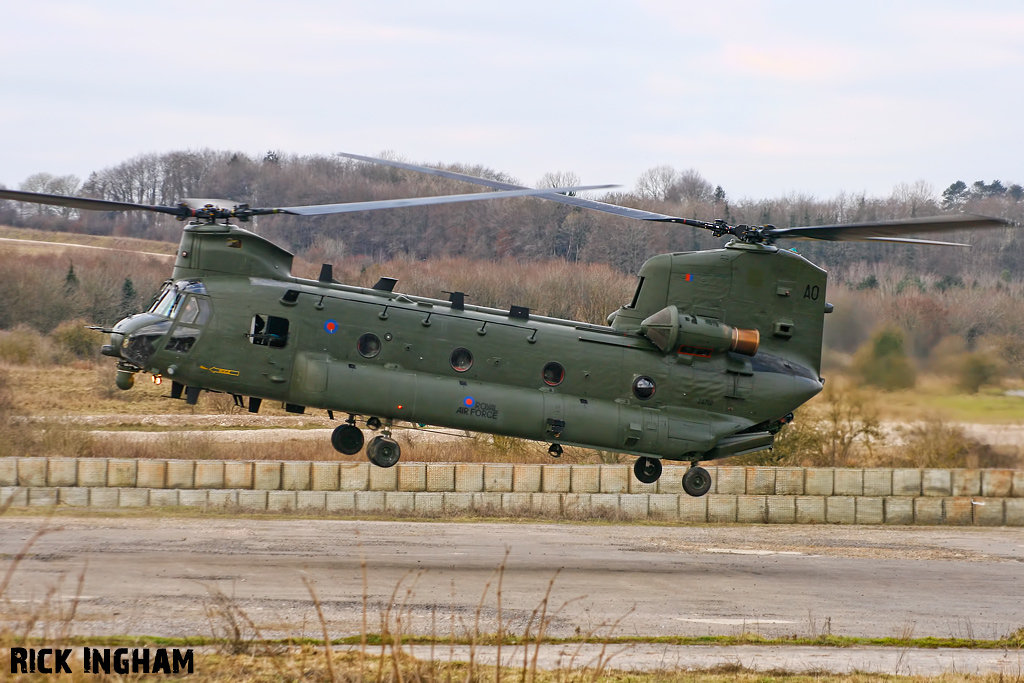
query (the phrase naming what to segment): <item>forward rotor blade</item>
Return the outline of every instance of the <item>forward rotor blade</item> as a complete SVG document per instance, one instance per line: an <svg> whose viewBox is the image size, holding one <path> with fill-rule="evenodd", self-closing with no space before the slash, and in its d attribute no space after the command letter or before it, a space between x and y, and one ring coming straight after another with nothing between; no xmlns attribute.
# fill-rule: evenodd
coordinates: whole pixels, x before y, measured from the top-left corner
<svg viewBox="0 0 1024 683"><path fill-rule="evenodd" d="M178 216L187 216L191 213L184 207L172 207L157 205L149 205L85 198L31 192L0 189L0 199L5 199L38 204L53 205L85 210L106 211L123 211L144 210Z"/></svg>
<svg viewBox="0 0 1024 683"><path fill-rule="evenodd" d="M764 233L773 239L807 239L833 241L911 241L906 238L899 239L904 235L923 233L944 232L965 229L1004 227L1013 224L1006 220L966 214L959 214L850 224L785 228L771 228ZM915 239L913 243L954 245L963 246L956 243L935 242Z"/></svg>
<svg viewBox="0 0 1024 683"><path fill-rule="evenodd" d="M518 190L494 192L482 192L466 194L360 202L292 207L285 207L274 209L252 209L257 213L281 213L307 216L376 210L404 207L429 205L509 198L523 196L540 196L546 199L552 193L575 192L612 188L617 185L604 184L600 185L579 186L543 189L522 188Z"/></svg>

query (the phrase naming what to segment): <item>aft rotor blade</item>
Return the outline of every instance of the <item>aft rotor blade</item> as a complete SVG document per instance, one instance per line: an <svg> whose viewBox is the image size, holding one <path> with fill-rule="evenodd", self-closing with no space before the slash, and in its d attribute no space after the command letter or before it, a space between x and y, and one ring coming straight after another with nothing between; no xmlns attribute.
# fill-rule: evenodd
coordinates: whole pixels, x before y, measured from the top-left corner
<svg viewBox="0 0 1024 683"><path fill-rule="evenodd" d="M765 231L766 236L775 239L807 239L833 241L911 241L907 238L900 239L903 235L951 231L956 230L1003 227L1013 224L1007 220L967 214L950 215L837 225L784 228L772 228ZM913 240L916 243L964 246L956 243L935 242L924 240Z"/></svg>
<svg viewBox="0 0 1024 683"><path fill-rule="evenodd" d="M4 199L39 204L59 206L84 210L107 211L125 211L144 210L178 216L187 216L191 214L187 207L173 207L157 205L148 205L123 202L30 192L0 189L0 199Z"/></svg>
<svg viewBox="0 0 1024 683"><path fill-rule="evenodd" d="M539 196L547 199L550 193L576 192L612 188L615 184L594 185L539 189L524 188L518 190L494 192L482 192L466 194L360 202L292 207L285 207L273 209L253 209L254 214L267 213L279 213L309 216L396 208L508 198L523 196Z"/></svg>

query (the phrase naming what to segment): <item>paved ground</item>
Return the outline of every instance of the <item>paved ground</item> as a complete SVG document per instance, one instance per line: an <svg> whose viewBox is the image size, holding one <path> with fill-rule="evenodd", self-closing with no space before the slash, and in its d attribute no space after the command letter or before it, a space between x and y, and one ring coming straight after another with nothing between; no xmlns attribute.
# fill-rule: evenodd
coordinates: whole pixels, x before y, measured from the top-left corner
<svg viewBox="0 0 1024 683"><path fill-rule="evenodd" d="M768 636L832 634L882 637L898 635L998 638L1024 625L1020 596L1024 564L1024 532L1016 529L756 526L744 527L670 527L549 524L468 524L242 519L71 518L48 522L42 518L6 517L0 527L0 556L5 566L37 529L47 525L61 527L39 539L15 574L1 611L16 617L34 612L43 601L66 612L83 570L82 597L72 629L76 634L223 635L235 622L242 638L256 635L247 617L264 636L320 635L304 575L314 583L334 637L359 633L363 619L363 563L365 559L368 630L378 632L389 604L391 630L440 634L498 630L497 573L507 550L501 596L501 619L505 632L523 633L552 580L549 633L555 637L594 632L644 636L758 633ZM816 662L839 671L860 667L861 655L796 656L797 650L712 653L659 647L630 667L652 667L658 663L719 661L771 668L771 663ZM912 659L873 654L879 671L892 672ZM553 648L544 657L557 664L559 649Z"/></svg>

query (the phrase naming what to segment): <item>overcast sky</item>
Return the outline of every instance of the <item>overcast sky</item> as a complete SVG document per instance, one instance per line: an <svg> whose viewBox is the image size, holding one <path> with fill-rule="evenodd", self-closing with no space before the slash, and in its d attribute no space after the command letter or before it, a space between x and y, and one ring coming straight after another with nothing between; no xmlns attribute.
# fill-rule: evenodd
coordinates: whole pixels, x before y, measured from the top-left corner
<svg viewBox="0 0 1024 683"><path fill-rule="evenodd" d="M387 149L410 161L480 163L532 184L546 171L575 171L585 183L617 182L631 188L644 170L664 163L682 169L695 168L735 199L799 192L827 198L841 191L888 195L896 184L928 181L937 193L957 179L1024 183L1024 4L1017 0L861 0L857 3L653 0L471 2L459 0L290 0L29 2L0 0L0 182L14 188L35 171L81 176L143 153L209 147L261 154L271 149L303 154L345 151L372 155Z"/></svg>

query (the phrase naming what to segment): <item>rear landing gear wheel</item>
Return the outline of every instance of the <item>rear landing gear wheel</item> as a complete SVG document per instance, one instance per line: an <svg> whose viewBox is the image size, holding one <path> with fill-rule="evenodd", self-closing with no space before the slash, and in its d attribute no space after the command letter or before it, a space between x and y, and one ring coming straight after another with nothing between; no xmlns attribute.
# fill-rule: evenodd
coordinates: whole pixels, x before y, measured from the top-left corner
<svg viewBox="0 0 1024 683"><path fill-rule="evenodd" d="M391 467L398 463L401 453L400 445L394 440L388 437L381 436L377 436L370 441L367 447L367 455L369 460L378 467L387 468Z"/></svg>
<svg viewBox="0 0 1024 683"><path fill-rule="evenodd" d="M703 467L695 466L689 469L684 475L682 481L682 485L685 492L691 496L698 497L705 495L710 490L712 481L709 473Z"/></svg>
<svg viewBox="0 0 1024 683"><path fill-rule="evenodd" d="M663 469L662 464L660 459L645 457L640 457L635 462L633 467L635 476L640 482L648 484L654 483L660 478Z"/></svg>
<svg viewBox="0 0 1024 683"><path fill-rule="evenodd" d="M362 432L359 428L352 424L347 423L338 426L333 431L331 437L331 445L339 452L348 455L352 455L357 453L363 448L364 442L364 437Z"/></svg>

